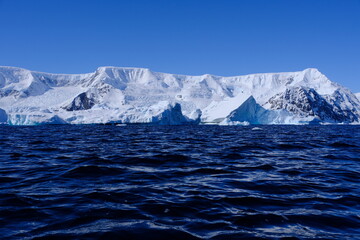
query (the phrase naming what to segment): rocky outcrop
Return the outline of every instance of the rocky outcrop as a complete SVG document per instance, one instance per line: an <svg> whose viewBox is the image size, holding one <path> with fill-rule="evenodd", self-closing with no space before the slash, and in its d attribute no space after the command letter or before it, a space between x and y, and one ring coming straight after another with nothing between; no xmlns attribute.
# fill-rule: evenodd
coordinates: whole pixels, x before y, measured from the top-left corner
<svg viewBox="0 0 360 240"><path fill-rule="evenodd" d="M86 110L90 109L94 106L96 102L93 95L88 93L84 93L86 92L80 94L76 97L74 99L70 104L64 107L65 110L69 111L73 111Z"/></svg>
<svg viewBox="0 0 360 240"><path fill-rule="evenodd" d="M283 109L294 115L301 117L299 118L312 117L317 118L320 120L330 122L336 122L349 123L360 120L355 108L351 109L347 107L349 105L342 104L345 100L343 95L339 91L335 91L332 95L321 96L318 92L311 88L299 87L289 88L284 92L277 94L268 100L271 110L278 110ZM356 105L358 103L353 102L352 105Z"/></svg>

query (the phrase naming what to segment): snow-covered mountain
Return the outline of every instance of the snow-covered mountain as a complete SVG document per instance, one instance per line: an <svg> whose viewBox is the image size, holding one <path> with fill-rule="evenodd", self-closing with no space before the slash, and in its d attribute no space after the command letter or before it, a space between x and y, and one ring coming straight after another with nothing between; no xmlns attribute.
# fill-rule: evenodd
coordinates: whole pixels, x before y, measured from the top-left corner
<svg viewBox="0 0 360 240"><path fill-rule="evenodd" d="M359 101L360 99L360 93L355 93L355 95L358 99Z"/></svg>
<svg viewBox="0 0 360 240"><path fill-rule="evenodd" d="M82 74L59 74L41 73L13 67L0 67L0 122L16 125L29 125L46 123L50 124L61 123L80 124L99 123L140 123L163 124L195 124L199 123L220 124L237 124L241 123L264 124L296 124L317 122L340 123L358 123L360 118L360 100L347 89L331 81L316 69L308 69L298 72L258 74L230 77L223 77L211 75L191 76L153 72L149 69L135 68L101 67L92 73Z"/></svg>

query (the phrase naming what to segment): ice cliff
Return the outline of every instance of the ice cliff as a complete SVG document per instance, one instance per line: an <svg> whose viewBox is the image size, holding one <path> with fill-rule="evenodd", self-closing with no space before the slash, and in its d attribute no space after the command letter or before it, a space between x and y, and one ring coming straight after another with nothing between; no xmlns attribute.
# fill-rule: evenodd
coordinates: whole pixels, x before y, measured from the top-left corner
<svg viewBox="0 0 360 240"><path fill-rule="evenodd" d="M331 81L316 69L307 69L299 72L255 74L242 76L224 77L211 75L191 76L154 72L148 69L136 68L100 67L94 73L80 74L55 74L36 72L14 67L0 67L0 122L15 125L116 123L138 123L171 125L184 124L235 124L239 123L266 124L340 123L359 123L360 115L360 103L358 98L349 90Z"/></svg>

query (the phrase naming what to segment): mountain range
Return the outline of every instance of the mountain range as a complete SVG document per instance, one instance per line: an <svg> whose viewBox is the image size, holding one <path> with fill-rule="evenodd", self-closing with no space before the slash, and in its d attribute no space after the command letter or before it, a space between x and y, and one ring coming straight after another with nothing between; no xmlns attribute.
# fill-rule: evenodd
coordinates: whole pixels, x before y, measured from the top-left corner
<svg viewBox="0 0 360 240"><path fill-rule="evenodd" d="M253 74L241 76L225 77L206 74L198 76L192 76L154 72L144 68L100 67L95 72L83 74L56 74L37 72L15 67L0 67L0 123L12 125L66 124L145 124L168 125L201 124L235 125L260 124L358 124L360 120L360 94L354 94L348 89L330 80L316 69L312 68L297 72Z"/></svg>

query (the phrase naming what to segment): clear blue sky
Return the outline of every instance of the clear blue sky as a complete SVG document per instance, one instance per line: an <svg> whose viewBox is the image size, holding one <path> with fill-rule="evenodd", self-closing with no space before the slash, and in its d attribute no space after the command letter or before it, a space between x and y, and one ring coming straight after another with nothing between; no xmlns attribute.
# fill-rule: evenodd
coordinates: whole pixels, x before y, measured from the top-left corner
<svg viewBox="0 0 360 240"><path fill-rule="evenodd" d="M32 70L59 73L75 73L92 72L99 66L121 66L146 67L155 71L196 75L207 73L226 76L265 72L296 71L311 67L317 68L331 79L349 88L355 92L360 92L360 0L166 0L0 0L0 65L23 67Z"/></svg>

